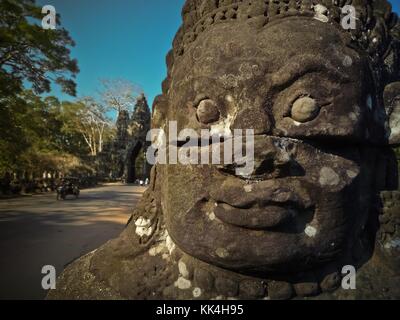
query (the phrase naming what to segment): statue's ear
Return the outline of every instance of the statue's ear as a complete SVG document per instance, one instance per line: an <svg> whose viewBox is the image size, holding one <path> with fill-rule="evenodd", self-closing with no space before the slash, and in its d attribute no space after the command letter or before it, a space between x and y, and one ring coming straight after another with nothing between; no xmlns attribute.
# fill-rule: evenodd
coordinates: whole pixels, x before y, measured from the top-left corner
<svg viewBox="0 0 400 320"><path fill-rule="evenodd" d="M168 107L168 100L166 96L164 95L160 95L155 98L153 105L152 123L151 128L154 129L164 129L166 126Z"/></svg>
<svg viewBox="0 0 400 320"><path fill-rule="evenodd" d="M388 127L389 145L400 145L400 82L393 82L385 87L384 94L384 100L385 108L388 119Z"/></svg>

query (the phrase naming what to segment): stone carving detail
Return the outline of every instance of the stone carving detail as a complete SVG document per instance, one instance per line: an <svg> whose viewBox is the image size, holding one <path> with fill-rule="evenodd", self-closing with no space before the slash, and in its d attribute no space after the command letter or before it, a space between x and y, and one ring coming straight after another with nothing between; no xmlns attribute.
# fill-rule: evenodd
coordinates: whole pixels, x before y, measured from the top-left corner
<svg viewBox="0 0 400 320"><path fill-rule="evenodd" d="M224 0L187 0L183 10L183 25L178 32L167 58L168 76L163 85L163 94L154 101L152 127L167 130L169 121L178 121L178 130L190 128L198 132L207 128L216 134L235 129L254 129L255 138L255 171L246 179L236 176L230 166L158 165L152 169L150 186L121 236L70 265L60 277L58 288L49 298L202 299L286 299L311 296L317 299L376 298L400 298L398 195L398 167L392 147L400 144L398 122L400 116L399 99L399 24L387 1L348 0L258 0L246 1ZM345 31L340 24L342 6L353 3L358 13L357 30ZM341 289L343 266L352 265L358 270L357 291Z"/></svg>

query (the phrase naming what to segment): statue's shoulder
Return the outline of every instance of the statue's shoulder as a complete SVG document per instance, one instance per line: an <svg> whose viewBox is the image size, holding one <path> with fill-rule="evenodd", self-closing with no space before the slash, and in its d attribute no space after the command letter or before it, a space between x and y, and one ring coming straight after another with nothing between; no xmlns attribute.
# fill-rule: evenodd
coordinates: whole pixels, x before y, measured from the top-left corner
<svg viewBox="0 0 400 320"><path fill-rule="evenodd" d="M68 265L57 281L57 289L48 294L48 299L161 299L166 298L164 290L173 286L179 275L177 261L180 257L175 257L174 252L177 252L175 245L169 236L162 219L158 219L156 216L140 215L140 211L136 211L125 229L119 237L108 242L98 249L80 258Z"/></svg>
<svg viewBox="0 0 400 320"><path fill-rule="evenodd" d="M92 257L95 255L95 251L94 251L76 260L66 267L66 268L57 280L56 289L50 291L45 299L54 300L119 300L124 298L105 283L98 280L90 270L90 265Z"/></svg>

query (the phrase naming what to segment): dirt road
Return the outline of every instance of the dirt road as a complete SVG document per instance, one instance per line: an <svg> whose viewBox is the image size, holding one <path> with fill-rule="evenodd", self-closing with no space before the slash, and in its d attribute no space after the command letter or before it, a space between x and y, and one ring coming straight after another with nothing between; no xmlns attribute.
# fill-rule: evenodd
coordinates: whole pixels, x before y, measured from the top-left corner
<svg viewBox="0 0 400 320"><path fill-rule="evenodd" d="M51 265L56 268L57 273L61 272L66 264L98 247L109 240L116 237L124 228L136 203L146 188L116 184L82 191L80 198L76 200L72 198L65 201L56 201L56 194L50 194L4 200L0 200L0 299L43 299L46 293L41 287L42 276L41 271L43 266Z"/></svg>

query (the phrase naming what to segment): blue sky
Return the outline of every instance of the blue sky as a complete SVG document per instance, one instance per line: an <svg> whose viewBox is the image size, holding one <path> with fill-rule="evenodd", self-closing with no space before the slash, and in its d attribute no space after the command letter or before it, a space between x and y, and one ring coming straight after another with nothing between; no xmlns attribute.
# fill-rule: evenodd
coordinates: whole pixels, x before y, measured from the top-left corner
<svg viewBox="0 0 400 320"><path fill-rule="evenodd" d="M161 92L161 83L166 75L165 57L172 45L173 38L181 23L181 9L185 0L38 0L39 5L52 4L61 16L62 24L70 33L76 44L71 56L78 59L79 65L81 71L77 77L78 91L78 96L95 95L99 86L99 79L106 78L123 78L131 81L141 86L148 98L150 107L155 96ZM52 94L69 101L72 97L62 94L55 86ZM391 1L396 12L400 12L400 0Z"/></svg>
<svg viewBox="0 0 400 320"><path fill-rule="evenodd" d="M40 0L36 2L41 5L48 4L53 5L61 16L62 26L66 28L76 43L71 55L78 60L80 71L77 78L78 90L78 96L96 95L100 78L123 78L131 81L141 86L148 98L150 107L155 96L161 93L161 83L166 76L166 67L165 58L167 53L171 48L173 38L181 23L181 9L185 0ZM70 100L74 98L60 92L54 85L52 94L63 100Z"/></svg>
<svg viewBox="0 0 400 320"><path fill-rule="evenodd" d="M393 10L399 14L400 14L400 1L398 0L390 0L388 1L392 4Z"/></svg>

